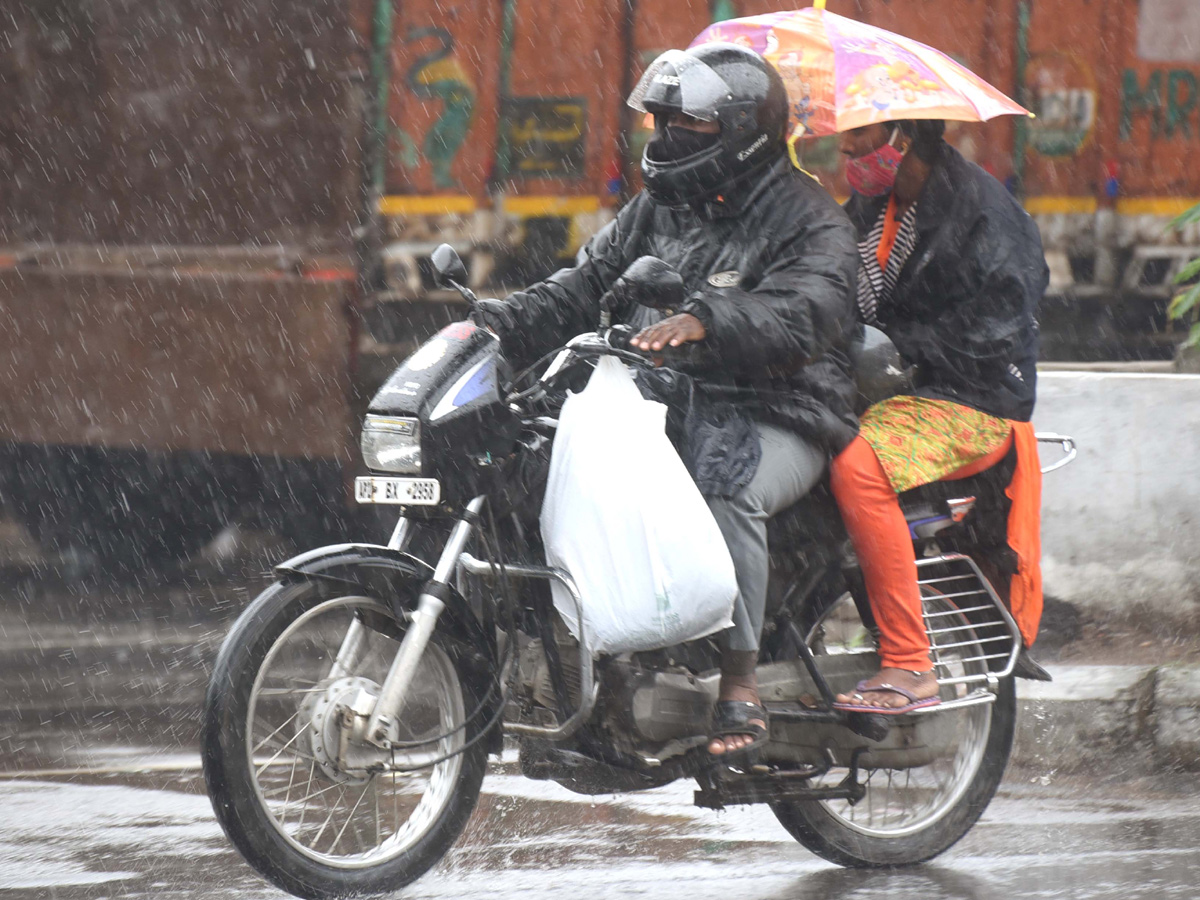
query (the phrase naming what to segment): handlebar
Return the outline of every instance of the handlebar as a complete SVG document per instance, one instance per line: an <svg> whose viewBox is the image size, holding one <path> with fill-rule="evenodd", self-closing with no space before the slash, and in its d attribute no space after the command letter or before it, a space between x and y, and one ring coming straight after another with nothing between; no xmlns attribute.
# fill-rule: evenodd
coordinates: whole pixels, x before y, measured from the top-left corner
<svg viewBox="0 0 1200 900"><path fill-rule="evenodd" d="M603 335L594 332L578 335L562 347L546 355L519 374L515 381L519 383L527 375L545 362L551 360L549 366L529 388L508 394L507 402L511 405L520 405L526 401L542 399L553 387L561 375L579 361L604 356L613 356L631 364L646 367L653 367L653 363L649 358L633 351L613 346L609 340L609 332Z"/></svg>
<svg viewBox="0 0 1200 900"><path fill-rule="evenodd" d="M507 400L510 405L520 405L531 400L536 401L545 397L563 373L573 368L577 362L607 356L612 356L632 365L650 369L658 367L657 358L665 368L675 368L682 364L694 364L698 355L698 347L692 343L678 347L665 347L658 351L643 351L627 349L632 332L627 326L615 326L602 333L592 332L578 335L562 347L544 356L517 376L513 383L520 383L530 373L546 362L550 361L544 372L530 387L509 394Z"/></svg>

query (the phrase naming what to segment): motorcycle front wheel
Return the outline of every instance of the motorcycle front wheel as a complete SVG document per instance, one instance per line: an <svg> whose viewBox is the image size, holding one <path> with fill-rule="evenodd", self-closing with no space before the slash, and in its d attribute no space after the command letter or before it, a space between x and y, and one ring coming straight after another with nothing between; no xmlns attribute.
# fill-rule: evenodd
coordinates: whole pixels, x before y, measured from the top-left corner
<svg viewBox="0 0 1200 900"><path fill-rule="evenodd" d="M902 769L870 768L860 771L859 780L865 784L866 795L854 805L844 800L779 802L771 805L778 820L800 843L819 856L842 866L861 868L905 866L923 862L944 852L970 830L993 797L1003 777L1012 746L1016 715L1016 698L1012 677L1000 680L992 703L927 714L942 717L941 725L953 729L952 750L924 766ZM939 642L939 680L986 673L982 644L971 639L971 625L949 599L923 587L925 614L935 618L956 637ZM815 655L875 652L873 638L860 620L848 594L821 615L808 632L808 642ZM813 782L815 786L832 786L846 776L846 768L835 768ZM954 700L967 689L962 683L942 686L942 701Z"/></svg>
<svg viewBox="0 0 1200 900"><path fill-rule="evenodd" d="M435 631L398 717L400 749L382 750L354 737L354 714L370 707L394 657L404 630L382 599L345 593L317 582L276 583L257 598L237 621L218 655L206 699L201 746L206 784L217 816L228 837L255 870L282 889L305 899L381 894L410 884L443 857L457 838L476 804L486 764L486 740L473 741L481 726L479 681L459 661L464 649Z"/></svg>

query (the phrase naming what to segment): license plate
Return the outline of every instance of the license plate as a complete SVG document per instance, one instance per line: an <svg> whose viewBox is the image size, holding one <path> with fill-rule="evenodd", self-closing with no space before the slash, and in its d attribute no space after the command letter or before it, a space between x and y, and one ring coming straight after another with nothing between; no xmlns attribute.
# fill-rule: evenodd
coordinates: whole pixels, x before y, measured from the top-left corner
<svg viewBox="0 0 1200 900"><path fill-rule="evenodd" d="M356 478L355 487L356 499L358 503L365 503L422 506L437 505L440 499L440 484L437 479L363 476Z"/></svg>

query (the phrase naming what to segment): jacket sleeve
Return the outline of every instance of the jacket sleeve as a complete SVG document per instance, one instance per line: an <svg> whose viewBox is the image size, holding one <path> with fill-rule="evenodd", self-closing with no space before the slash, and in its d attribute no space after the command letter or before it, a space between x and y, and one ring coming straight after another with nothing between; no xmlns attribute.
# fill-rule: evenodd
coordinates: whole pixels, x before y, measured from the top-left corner
<svg viewBox="0 0 1200 900"><path fill-rule="evenodd" d="M624 208L616 218L603 228L581 249L573 267L559 270L544 281L509 296L504 302L504 313L488 322L499 335L506 357L517 366L527 365L579 334L593 330L597 327L600 311L599 300L626 268L626 249L644 203L640 196Z"/></svg>
<svg viewBox="0 0 1200 900"><path fill-rule="evenodd" d="M771 251L772 255L758 283L749 289L706 286L692 296L683 309L701 319L708 333L705 342L721 367L740 377L757 378L787 375L821 357L829 348L847 337L855 323L854 291L858 249L852 225L834 201L823 196L789 211L791 233Z"/></svg>

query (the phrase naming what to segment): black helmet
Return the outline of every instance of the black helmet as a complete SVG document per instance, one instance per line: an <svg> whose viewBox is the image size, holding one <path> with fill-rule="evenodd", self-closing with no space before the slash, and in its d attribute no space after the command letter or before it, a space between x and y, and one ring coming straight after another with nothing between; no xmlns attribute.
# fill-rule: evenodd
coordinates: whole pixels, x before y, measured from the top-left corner
<svg viewBox="0 0 1200 900"><path fill-rule="evenodd" d="M700 202L725 192L784 153L789 104L786 89L778 72L754 51L728 43L708 43L684 51L668 50L649 66L627 101L632 108L655 115L656 137L647 143L641 162L645 188L655 201L674 206ZM667 116L677 112L720 125L720 132L711 145L682 158L664 151Z"/></svg>

